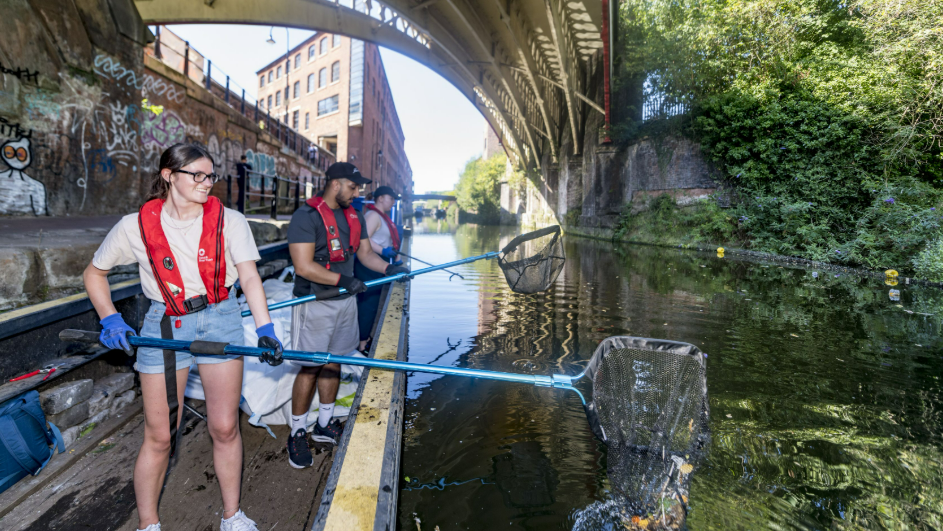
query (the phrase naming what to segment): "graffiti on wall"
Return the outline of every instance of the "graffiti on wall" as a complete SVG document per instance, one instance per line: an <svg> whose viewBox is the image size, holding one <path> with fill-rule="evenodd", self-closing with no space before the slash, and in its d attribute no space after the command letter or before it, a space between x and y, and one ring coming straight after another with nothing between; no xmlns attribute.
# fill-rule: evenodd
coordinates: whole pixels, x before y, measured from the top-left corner
<svg viewBox="0 0 943 531"><path fill-rule="evenodd" d="M241 141L232 139L236 135L229 134L217 136L215 133L210 135L206 143L207 149L213 157L216 173L225 176L229 175L236 176L236 164L243 154L243 145Z"/></svg>
<svg viewBox="0 0 943 531"><path fill-rule="evenodd" d="M0 148L0 157L9 169L0 174L0 214L9 215L23 214L42 215L47 215L45 186L40 182L28 176L25 172L32 162L32 155L30 149L30 140L26 138L18 138L6 142Z"/></svg>
<svg viewBox="0 0 943 531"><path fill-rule="evenodd" d="M164 107L152 104L143 99L140 104L113 100L108 92L96 93L85 88L78 82L64 78L63 85L69 95L62 104L64 132L79 149L81 173L74 183L83 191L78 210L83 210L86 204L88 187L93 182L99 185L105 184L126 171L135 177L147 175L157 170L160 154L166 147L185 140L188 126L177 113Z"/></svg>
<svg viewBox="0 0 943 531"><path fill-rule="evenodd" d="M0 64L0 74L12 75L22 81L37 83L39 74L38 71L29 71L28 69L18 68L14 69L6 67L1 61Z"/></svg>
<svg viewBox="0 0 943 531"><path fill-rule="evenodd" d="M34 121L39 120L49 119L57 121L60 115L60 104L54 100L51 94L44 92L35 92L24 96L25 110L29 119Z"/></svg>
<svg viewBox="0 0 943 531"><path fill-rule="evenodd" d="M263 153L258 153L248 148L245 153L247 157L247 162L252 165L253 171L255 171L267 175L276 175L276 162L273 156Z"/></svg>
<svg viewBox="0 0 943 531"><path fill-rule="evenodd" d="M20 123L11 122L0 116L0 136L7 137L31 138L33 131L22 128Z"/></svg>
<svg viewBox="0 0 943 531"><path fill-rule="evenodd" d="M141 123L141 140L142 144L147 144L152 143L162 148L165 148L177 143L185 141L186 137L187 126L175 112L169 110L158 114L151 112L143 115L143 120Z"/></svg>
<svg viewBox="0 0 943 531"><path fill-rule="evenodd" d="M180 90L173 84L159 77L145 73L140 75L132 69L126 67L118 60L107 55L99 54L94 58L94 70L98 75L141 91L143 96L158 95L176 103L184 103L185 92Z"/></svg>
<svg viewBox="0 0 943 531"><path fill-rule="evenodd" d="M19 112L0 121L0 215L38 215L116 211L115 201L123 194L137 195L143 191L141 184L157 170L161 153L168 147L179 142L197 142L205 145L213 156L219 175L235 175L235 165L244 153L255 171L270 175L289 173L290 162L278 154L276 146L261 146L267 153L244 149L255 142L252 133L234 125L211 106L190 105L181 87L144 69L136 61L131 69L109 55L99 54L94 59L94 71L101 82L89 83L84 77L63 73L57 77L58 91L39 85L37 72L0 65L0 72L37 84L11 93L12 108ZM105 186L113 181L121 186Z"/></svg>

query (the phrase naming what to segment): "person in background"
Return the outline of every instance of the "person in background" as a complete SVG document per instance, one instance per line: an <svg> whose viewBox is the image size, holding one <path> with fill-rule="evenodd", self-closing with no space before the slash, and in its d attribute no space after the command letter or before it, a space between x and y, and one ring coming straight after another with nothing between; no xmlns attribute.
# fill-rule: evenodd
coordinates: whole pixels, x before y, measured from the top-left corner
<svg viewBox="0 0 943 531"><path fill-rule="evenodd" d="M400 196L389 186L380 186L373 192L374 204L365 206L367 210L364 216L366 226L367 236L374 252L386 260L399 264L396 260L401 243L399 233L389 215ZM377 286L357 295L359 335L359 350L363 352L367 349L376 315L379 306L382 287ZM368 281L382 276L365 267L358 260L355 264L355 274L358 279Z"/></svg>
<svg viewBox="0 0 943 531"><path fill-rule="evenodd" d="M356 300L352 297L366 288L354 275L354 255L369 269L377 273L389 275L408 273L408 269L387 263L373 252L372 246L365 236L363 216L350 205L358 195L360 186L371 182L352 163L333 163L326 171L327 180L322 194L307 201L293 215L288 228L289 250L295 270L293 295L297 298L316 294L317 300L293 306L290 343L296 350L326 352L335 355L348 355L358 348L358 324ZM336 444L342 432L340 422L332 419L339 382L340 368L338 364L316 365L305 362L292 362L302 367L293 384L290 425L291 433L288 442L289 464L295 468L305 468L314 464L307 439L307 418L316 388L319 396L318 417L311 432L314 440ZM346 293L338 296L336 288L344 288Z"/></svg>
<svg viewBox="0 0 943 531"><path fill-rule="evenodd" d="M281 362L281 344L275 336L262 284L255 263L260 257L245 216L224 206L209 192L218 179L210 153L196 144L175 144L162 153L147 199L138 212L123 217L108 234L84 272L84 284L103 327L99 342L108 347L132 353L127 336L135 333L113 306L107 275L114 266L138 263L143 294L152 301L141 330L141 336L191 341L198 340L243 345L243 329L240 308L229 289L238 278L257 327L258 346L270 350L262 359L276 365ZM193 356L189 352L139 348L134 368L139 372L144 405L144 436L132 476L141 530L160 531L158 504L173 445L171 422L178 427L184 408L179 407L171 420L170 403L181 404L191 364L198 366L206 397L207 425L213 444L213 461L223 500L221 531L258 531L255 523L240 510L243 449L238 422L244 363L240 356ZM165 381L176 385L176 396L169 392Z"/></svg>
<svg viewBox="0 0 943 531"><path fill-rule="evenodd" d="M244 155L240 157L240 162L236 164L237 173L241 173L253 169L252 165L247 162L247 157L248 156Z"/></svg>

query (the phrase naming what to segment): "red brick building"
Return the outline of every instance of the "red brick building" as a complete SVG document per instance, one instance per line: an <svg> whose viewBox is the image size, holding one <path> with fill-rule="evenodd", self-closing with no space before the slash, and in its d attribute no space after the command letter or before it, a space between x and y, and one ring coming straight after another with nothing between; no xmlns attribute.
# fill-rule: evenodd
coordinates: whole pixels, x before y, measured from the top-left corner
<svg viewBox="0 0 943 531"><path fill-rule="evenodd" d="M382 185L391 186L407 199L412 195L412 173L404 148L404 137L377 45L338 35L317 33L289 52L287 62L284 56L257 71L259 81L257 97L260 107L312 140L316 141L320 149L327 149L336 155L336 160L354 163L365 176L374 181L365 188L368 192Z"/></svg>

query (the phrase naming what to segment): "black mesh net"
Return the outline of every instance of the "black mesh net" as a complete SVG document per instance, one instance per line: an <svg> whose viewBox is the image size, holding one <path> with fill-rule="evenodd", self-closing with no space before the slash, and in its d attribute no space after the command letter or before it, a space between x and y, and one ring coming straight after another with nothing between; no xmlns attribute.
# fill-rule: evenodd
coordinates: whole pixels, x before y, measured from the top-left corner
<svg viewBox="0 0 943 531"><path fill-rule="evenodd" d="M562 270L565 262L565 255L559 226L554 226L515 237L501 252L498 261L512 292L529 294L545 291L556 279Z"/></svg>
<svg viewBox="0 0 943 531"><path fill-rule="evenodd" d="M620 522L628 529L679 529L684 527L690 479L709 442L705 355L695 346L680 342L620 336L608 338L599 345L585 372L593 382L593 398L586 408L594 433L608 446L607 469L614 496L608 505L618 508Z"/></svg>

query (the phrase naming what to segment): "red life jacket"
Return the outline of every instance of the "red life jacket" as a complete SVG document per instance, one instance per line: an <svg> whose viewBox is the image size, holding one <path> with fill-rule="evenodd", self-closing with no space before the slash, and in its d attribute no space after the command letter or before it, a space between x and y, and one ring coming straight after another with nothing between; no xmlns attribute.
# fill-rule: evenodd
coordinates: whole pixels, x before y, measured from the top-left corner
<svg viewBox="0 0 943 531"><path fill-rule="evenodd" d="M347 218L349 229L349 248L344 249L340 239L340 234L333 211L325 202L322 197L315 197L306 201L307 205L316 210L320 215L327 233L327 245L329 253L329 262L345 262L350 255L356 253L359 248L361 236L361 227L356 210L351 206L342 210ZM330 270L330 263L324 267Z"/></svg>
<svg viewBox="0 0 943 531"><path fill-rule="evenodd" d="M164 199L153 199L142 206L139 213L139 226L154 276L166 305L166 314L172 316L181 316L187 313L184 303L188 298L184 290L184 284L178 267L161 224L161 213ZM200 276L207 291L207 299L211 305L226 300L229 294L225 284L226 277L225 246L223 233L224 219L224 207L216 197L210 196L203 207L202 229L197 260Z"/></svg>
<svg viewBox="0 0 943 531"><path fill-rule="evenodd" d="M366 206L366 208L375 212L380 215L383 220L386 224L389 230L391 236L393 248L398 251L400 248L400 243L399 233L397 227L385 213L375 207L376 206L371 204Z"/></svg>

